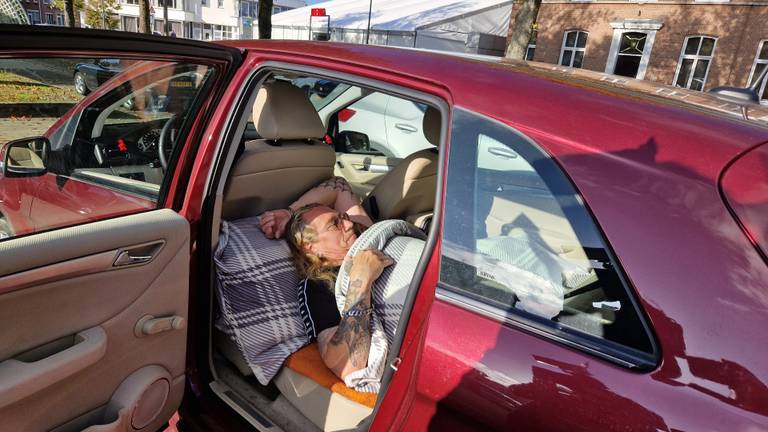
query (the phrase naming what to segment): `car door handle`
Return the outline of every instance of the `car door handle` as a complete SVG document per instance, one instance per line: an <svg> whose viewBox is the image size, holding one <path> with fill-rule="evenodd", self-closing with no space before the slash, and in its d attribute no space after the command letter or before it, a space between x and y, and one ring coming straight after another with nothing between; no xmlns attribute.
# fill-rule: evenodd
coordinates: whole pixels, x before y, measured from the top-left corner
<svg viewBox="0 0 768 432"><path fill-rule="evenodd" d="M419 130L415 127L408 124L401 123L397 123L396 122L395 127L406 132L413 133L418 131Z"/></svg>
<svg viewBox="0 0 768 432"><path fill-rule="evenodd" d="M37 359L36 350L31 350L14 358L0 362L0 407L5 407L25 398L42 391L98 362L106 354L107 342L107 335L102 327L97 326L78 333L73 338L74 344L62 350L41 359Z"/></svg>
<svg viewBox="0 0 768 432"><path fill-rule="evenodd" d="M509 149L501 147L491 147L486 150L491 154L507 159L513 159L519 156L513 151Z"/></svg>
<svg viewBox="0 0 768 432"><path fill-rule="evenodd" d="M127 249L122 249L119 253L113 264L113 267L118 267L147 264L152 261L162 247L164 243L163 241L150 242L152 243L132 247Z"/></svg>

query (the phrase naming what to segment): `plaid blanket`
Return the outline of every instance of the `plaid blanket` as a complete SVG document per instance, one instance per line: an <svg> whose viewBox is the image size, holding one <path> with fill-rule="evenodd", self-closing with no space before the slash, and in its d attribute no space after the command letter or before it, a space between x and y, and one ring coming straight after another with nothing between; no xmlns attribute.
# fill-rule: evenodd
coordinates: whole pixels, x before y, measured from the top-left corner
<svg viewBox="0 0 768 432"><path fill-rule="evenodd" d="M394 264L386 268L374 284L372 296L373 313L371 323L372 336L367 368L348 374L344 381L347 386L361 392L378 392L387 357L388 349L394 339L406 295L425 245L425 234L414 226L401 220L387 220L375 224L362 233L347 254L347 260L363 249L377 249L382 251L394 260ZM342 264L335 286L337 306L339 310L343 310L349 279L349 275Z"/></svg>
<svg viewBox="0 0 768 432"><path fill-rule="evenodd" d="M218 298L222 310L216 326L234 340L260 384L266 385L278 372L287 357L309 342L306 335L298 304L298 276L286 241L266 239L259 227L259 216L227 222L223 220L219 243L213 258L217 267Z"/></svg>

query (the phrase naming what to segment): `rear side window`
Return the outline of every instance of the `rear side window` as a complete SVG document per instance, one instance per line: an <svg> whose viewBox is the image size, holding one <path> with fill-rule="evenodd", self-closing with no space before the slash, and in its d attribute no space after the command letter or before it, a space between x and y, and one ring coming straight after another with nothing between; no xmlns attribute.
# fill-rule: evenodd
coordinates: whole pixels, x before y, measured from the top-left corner
<svg viewBox="0 0 768 432"><path fill-rule="evenodd" d="M582 200L557 164L529 140L505 126L466 111L456 110L452 126L445 208L440 279L442 288L483 305L506 319L547 332L598 353L608 353L614 358L628 355L633 365L653 363L653 343L643 319L602 238Z"/></svg>

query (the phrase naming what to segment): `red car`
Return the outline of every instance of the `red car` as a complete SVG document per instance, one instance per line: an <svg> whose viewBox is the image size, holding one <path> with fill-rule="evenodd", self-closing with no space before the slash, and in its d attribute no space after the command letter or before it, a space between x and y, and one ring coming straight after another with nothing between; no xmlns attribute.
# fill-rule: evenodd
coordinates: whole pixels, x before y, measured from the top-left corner
<svg viewBox="0 0 768 432"><path fill-rule="evenodd" d="M359 45L293 41L232 41L213 44L128 33L0 26L0 65L105 58L121 59L126 68L62 115L41 135L5 144L0 194L4 238L0 255L0 429L18 431L158 431L178 409L180 431L406 430L693 430L758 431L768 427L768 109L692 91L559 66ZM410 286L379 394L360 394L347 388L311 356L291 356L274 382L258 382L219 329L214 256L222 219L232 221L286 205L314 183L333 174L345 177L380 219L408 219L429 234ZM367 138L385 119L365 130L338 132L339 116L352 104L364 104L382 95L424 105L422 128L390 128L403 134L422 133L434 146L398 160L372 153ZM260 90L286 87L307 77L338 83L327 95L305 94L325 128L326 137L308 132L293 94Z"/></svg>

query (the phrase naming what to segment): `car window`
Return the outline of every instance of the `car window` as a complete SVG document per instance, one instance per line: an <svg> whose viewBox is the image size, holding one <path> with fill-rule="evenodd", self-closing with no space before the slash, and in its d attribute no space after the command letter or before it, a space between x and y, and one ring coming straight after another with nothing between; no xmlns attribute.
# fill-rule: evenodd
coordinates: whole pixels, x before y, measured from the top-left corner
<svg viewBox="0 0 768 432"><path fill-rule="evenodd" d="M619 344L630 349L650 353L652 346L641 315L615 264L607 247L583 202L557 164L528 140L504 126L474 114L456 109L452 126L444 221L440 278L441 286L510 315L512 319L537 325L552 333L581 336L590 340Z"/></svg>
<svg viewBox="0 0 768 432"><path fill-rule="evenodd" d="M50 145L44 150L38 140L32 150L44 171L31 176L20 176L7 173L0 179L0 191L9 199L28 196L30 201L21 208L0 205L0 236L7 237L155 208L176 145L196 112L196 101L202 97L213 70L207 66L183 62L144 61L132 59L98 59L28 58L0 60L0 120L0 143L26 137L45 136Z"/></svg>
<svg viewBox="0 0 768 432"><path fill-rule="evenodd" d="M356 154L401 159L417 151L434 147L424 136L422 123L427 108L426 104L328 79L308 76L293 76L276 75L275 79L288 81L305 92L314 106L319 112L329 107L334 109L335 115L329 122L336 122L332 138L337 152L343 154Z"/></svg>
<svg viewBox="0 0 768 432"><path fill-rule="evenodd" d="M340 111L338 116L340 133L355 134L361 134L367 136L370 145L364 148L354 147L347 149L346 153L354 153L376 155L402 159L420 150L434 147L424 136L422 124L427 105L380 92L372 92Z"/></svg>

